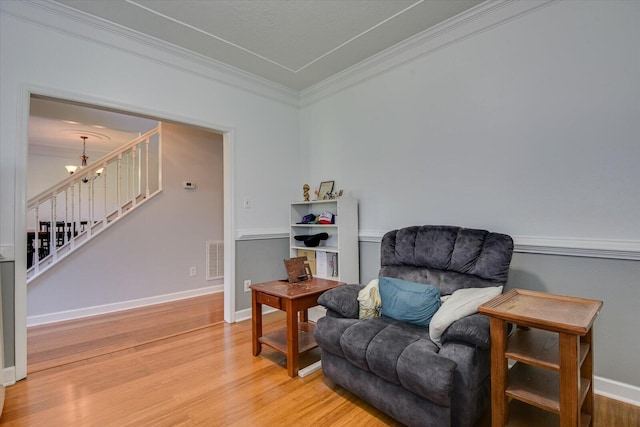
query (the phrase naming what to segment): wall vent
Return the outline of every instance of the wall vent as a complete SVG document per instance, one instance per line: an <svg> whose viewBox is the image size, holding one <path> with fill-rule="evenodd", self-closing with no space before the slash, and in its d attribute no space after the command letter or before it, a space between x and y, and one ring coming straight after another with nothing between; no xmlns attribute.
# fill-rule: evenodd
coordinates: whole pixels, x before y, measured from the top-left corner
<svg viewBox="0 0 640 427"><path fill-rule="evenodd" d="M220 239L215 241L207 241L206 247L207 251L206 260L206 280L211 280L224 278L224 242Z"/></svg>

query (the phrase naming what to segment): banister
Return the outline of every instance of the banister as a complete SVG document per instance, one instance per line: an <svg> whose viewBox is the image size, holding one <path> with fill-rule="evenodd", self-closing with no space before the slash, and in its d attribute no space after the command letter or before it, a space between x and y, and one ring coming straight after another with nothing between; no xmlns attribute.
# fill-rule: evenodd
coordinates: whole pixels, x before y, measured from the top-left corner
<svg viewBox="0 0 640 427"><path fill-rule="evenodd" d="M149 138L160 133L160 126L149 131L115 150L103 156L91 164L84 168L79 172L74 173L64 180L57 183L33 197L27 203L27 209L32 209L37 204L50 198L52 195L60 193L77 181L93 176L98 169L105 167L108 161L112 160L117 156L123 153Z"/></svg>

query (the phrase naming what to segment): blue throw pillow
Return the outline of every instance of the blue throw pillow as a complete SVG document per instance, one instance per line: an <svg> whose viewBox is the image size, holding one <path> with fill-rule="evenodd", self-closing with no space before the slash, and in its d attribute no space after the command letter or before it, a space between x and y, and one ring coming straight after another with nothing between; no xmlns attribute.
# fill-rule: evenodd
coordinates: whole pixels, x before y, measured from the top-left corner
<svg viewBox="0 0 640 427"><path fill-rule="evenodd" d="M440 290L436 286L416 283L393 278L383 277L379 277L379 291L382 303L382 315L421 326L428 327L431 319L441 305L440 295Z"/></svg>

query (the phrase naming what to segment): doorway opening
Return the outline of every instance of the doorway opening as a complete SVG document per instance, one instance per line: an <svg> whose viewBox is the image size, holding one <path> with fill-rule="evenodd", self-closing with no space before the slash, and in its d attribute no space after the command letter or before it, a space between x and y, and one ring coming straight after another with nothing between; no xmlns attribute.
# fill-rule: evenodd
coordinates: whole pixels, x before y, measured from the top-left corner
<svg viewBox="0 0 640 427"><path fill-rule="evenodd" d="M85 245L81 253L74 254L27 285L25 318L28 327L107 313L228 290L231 274L229 266L232 246L224 244L230 241L227 206L230 195L227 187L229 135L223 131L95 105L31 94L29 104L27 175L27 200L46 186L67 177L66 163L77 162L80 152L78 138L88 135L86 151L90 163L132 136L136 136L162 122L162 165L163 191L158 197L114 226L110 232ZM218 256L217 276L208 275L208 243L212 241L223 242L224 267L220 269ZM229 299L225 294L222 319L231 319ZM31 226L27 217L27 232ZM31 357L29 349L24 356Z"/></svg>

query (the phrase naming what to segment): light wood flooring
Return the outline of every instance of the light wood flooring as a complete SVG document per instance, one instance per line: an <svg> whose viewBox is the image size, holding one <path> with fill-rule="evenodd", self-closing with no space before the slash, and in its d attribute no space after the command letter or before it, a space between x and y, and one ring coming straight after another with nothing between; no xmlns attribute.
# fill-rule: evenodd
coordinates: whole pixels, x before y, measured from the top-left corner
<svg viewBox="0 0 640 427"><path fill-rule="evenodd" d="M251 355L251 322L246 321L234 324L219 323L208 326L186 326L183 333L169 327L165 338L157 331L165 328L161 316L149 323L135 319L135 313L122 312L123 318L114 315L112 332L106 323L97 329L106 337L113 337L124 328L131 328L121 344L116 344L114 338L104 338L111 344L103 346L93 344L94 349L86 352L89 357L45 369L42 361L33 362L41 365L28 378L8 388L5 405L0 424L10 426L224 426L326 425L371 426L398 425L393 420L331 382L318 371L304 378L288 378L285 356L266 348L258 358ZM640 408L597 396L594 426L640 426ZM154 308L164 310L168 319L187 317L194 306L183 301ZM283 312L264 315L265 332L284 325ZM100 341L94 332L83 331L75 320L72 336L78 347L84 347L77 335L86 337L88 341ZM67 361L51 342L46 348L59 359ZM152 332L152 337L134 334L135 325ZM309 363L319 356L314 349L300 364ZM114 348L98 356L94 347ZM39 339L46 340L41 334L33 334L34 346ZM59 347L72 346L61 338ZM70 330L66 324L58 324L62 330ZM88 318L89 325L98 319Z"/></svg>
<svg viewBox="0 0 640 427"><path fill-rule="evenodd" d="M223 322L223 292L200 297L185 299L166 304L158 304L146 307L28 328L27 338L28 346L27 372L29 374L54 367L83 361L99 356L124 350Z"/></svg>

